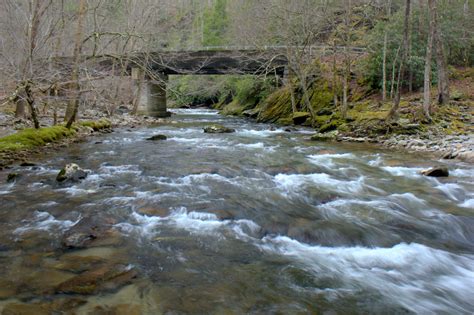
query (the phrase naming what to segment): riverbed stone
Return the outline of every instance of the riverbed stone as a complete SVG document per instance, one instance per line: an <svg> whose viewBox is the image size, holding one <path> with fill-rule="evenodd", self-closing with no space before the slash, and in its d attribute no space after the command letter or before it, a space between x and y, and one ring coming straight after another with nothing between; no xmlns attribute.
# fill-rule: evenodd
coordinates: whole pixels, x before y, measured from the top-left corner
<svg viewBox="0 0 474 315"><path fill-rule="evenodd" d="M66 181L76 182L80 181L86 178L88 174L87 172L74 163L70 163L65 166L58 174L56 178L57 182L68 182Z"/></svg>
<svg viewBox="0 0 474 315"><path fill-rule="evenodd" d="M137 276L137 272L130 266L118 264L119 265L106 265L91 271L87 271L79 275L60 284L56 288L56 293L75 294L79 294L88 295L96 293L100 291L108 291L117 289L131 282Z"/></svg>
<svg viewBox="0 0 474 315"><path fill-rule="evenodd" d="M7 176L7 182L10 183L11 183L17 180L20 176L18 173L9 173Z"/></svg>
<svg viewBox="0 0 474 315"><path fill-rule="evenodd" d="M222 133L234 133L235 131L235 129L230 128L220 125L212 125L210 126L204 127L203 129L205 133L217 134Z"/></svg>
<svg viewBox="0 0 474 315"><path fill-rule="evenodd" d="M421 173L422 175L432 177L448 177L449 175L449 171L447 167L441 166L437 166L426 170L422 170Z"/></svg>
<svg viewBox="0 0 474 315"><path fill-rule="evenodd" d="M167 136L166 135L158 134L159 135L154 135L146 139L146 140L151 141L158 141L167 140Z"/></svg>
<svg viewBox="0 0 474 315"><path fill-rule="evenodd" d="M82 257L84 256L70 255L64 255L59 258L59 261L54 261L56 262L51 264L51 267L58 270L66 271L76 273L81 273L96 267L101 264L105 263L105 259L99 257L93 256L88 256Z"/></svg>

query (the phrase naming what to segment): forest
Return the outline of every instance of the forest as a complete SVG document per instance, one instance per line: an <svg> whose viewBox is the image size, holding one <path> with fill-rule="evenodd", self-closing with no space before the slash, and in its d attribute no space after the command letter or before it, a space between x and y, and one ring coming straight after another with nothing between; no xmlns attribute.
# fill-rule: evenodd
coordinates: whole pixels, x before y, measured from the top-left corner
<svg viewBox="0 0 474 315"><path fill-rule="evenodd" d="M0 314L474 314L474 303L471 297L474 269L474 0L0 0L0 274Z"/></svg>

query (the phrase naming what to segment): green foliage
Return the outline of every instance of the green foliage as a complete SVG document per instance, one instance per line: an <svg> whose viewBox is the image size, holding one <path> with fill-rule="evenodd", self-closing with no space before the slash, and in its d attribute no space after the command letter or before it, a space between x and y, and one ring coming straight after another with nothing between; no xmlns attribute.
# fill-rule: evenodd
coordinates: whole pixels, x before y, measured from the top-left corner
<svg viewBox="0 0 474 315"><path fill-rule="evenodd" d="M225 45L228 41L226 37L229 21L226 10L227 6L227 0L216 0L216 1L213 7L205 11L204 15L203 28L203 46L214 46Z"/></svg>
<svg viewBox="0 0 474 315"><path fill-rule="evenodd" d="M61 139L67 137L74 135L77 131L74 129L68 129L63 126L55 126L39 129L26 129L14 134L1 138L0 139L0 152L10 151L14 151L26 149L30 149L34 147L41 146Z"/></svg>
<svg viewBox="0 0 474 315"><path fill-rule="evenodd" d="M387 56L386 60L387 78L387 87L391 86L392 68L398 70L400 57L399 49L402 41L403 15L403 10L399 10L387 20L379 19L368 34L366 42L371 53L363 62L359 64L358 68L365 78L363 82L373 89L382 89L382 73L384 38L385 32L387 32ZM449 5L441 1L438 7L440 31L448 63L454 65L474 65L474 41L473 37L466 38L465 34L469 33L469 28L466 19L463 15L462 6ZM423 86L424 68L429 23L427 9L421 12L419 6L414 6L410 22L410 51L407 63L407 74L402 79L402 85L407 87L410 74L412 78L413 89L417 90ZM436 65L435 58L433 58L433 71L436 71ZM436 83L436 75L432 75L433 83Z"/></svg>
<svg viewBox="0 0 474 315"><path fill-rule="evenodd" d="M188 106L207 105L211 105L219 100L221 91L225 90L224 86L226 82L222 82L221 79L216 76L171 76L168 86L168 94L170 99L175 103L177 107Z"/></svg>

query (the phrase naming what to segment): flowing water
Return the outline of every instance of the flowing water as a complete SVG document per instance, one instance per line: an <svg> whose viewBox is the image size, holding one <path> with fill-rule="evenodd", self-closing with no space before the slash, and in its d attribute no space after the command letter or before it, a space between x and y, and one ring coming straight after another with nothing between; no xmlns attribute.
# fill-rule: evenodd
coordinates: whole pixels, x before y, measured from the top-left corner
<svg viewBox="0 0 474 315"><path fill-rule="evenodd" d="M13 184L0 183L0 308L6 314L34 314L63 311L78 314L381 314L474 314L474 171L471 164L449 163L451 176L445 180L418 176L419 170L440 163L421 156L383 150L366 145L308 142L309 130L301 129L292 132L235 118L223 117L211 110L177 110L173 123L153 128L121 130L74 145L41 162L39 167L15 168L21 177ZM90 171L88 179L73 185L57 185L54 180L60 168L71 161ZM97 238L81 248L65 248L63 240L75 230L98 230ZM201 128L210 123L220 123L236 129L234 134L204 134ZM93 276L118 265L135 274L123 281L123 277ZM169 140L156 142L143 140L157 133L167 135ZM80 282L80 289L63 289L71 280Z"/></svg>

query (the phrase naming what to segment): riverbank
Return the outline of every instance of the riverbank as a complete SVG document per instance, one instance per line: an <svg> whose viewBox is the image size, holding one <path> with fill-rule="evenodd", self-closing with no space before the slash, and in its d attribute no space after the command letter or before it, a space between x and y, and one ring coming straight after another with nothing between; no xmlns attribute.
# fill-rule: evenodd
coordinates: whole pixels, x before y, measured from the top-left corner
<svg viewBox="0 0 474 315"><path fill-rule="evenodd" d="M247 117L263 123L273 123L284 126L292 126L299 125L314 128L316 134L313 139L319 141L362 142L374 143L385 147L416 152L425 152L440 158L458 159L463 161L474 162L474 83L472 68L454 69L451 75L451 100L448 104L435 106L431 121L427 121L423 113L423 92L403 93L396 119L386 120L392 105L391 100L383 101L378 92L371 90L362 82L354 79L349 92L347 109L343 115L340 100L335 104L331 81L323 75L314 81L307 90L307 99L305 102L301 89L295 88L293 92L288 85L284 85L262 96L262 89L253 87L240 92L233 96L229 95L213 106L223 114ZM308 104L312 109L308 111Z"/></svg>
<svg viewBox="0 0 474 315"><path fill-rule="evenodd" d="M156 119L144 116L134 116L126 114L122 115L116 115L109 118L93 119L102 116L97 113L89 117L85 117L79 121L70 130L60 125L50 126L46 125L53 122L50 117L41 117L42 128L38 130L33 129L29 120L21 119L15 119L13 115L1 114L0 119L0 155L0 170L6 168L15 163L19 164L30 165L35 159L40 158L46 154L52 153L73 143L83 142L87 138L98 133L105 134L113 132L113 128L135 128L146 125L154 125L165 122L163 119Z"/></svg>

